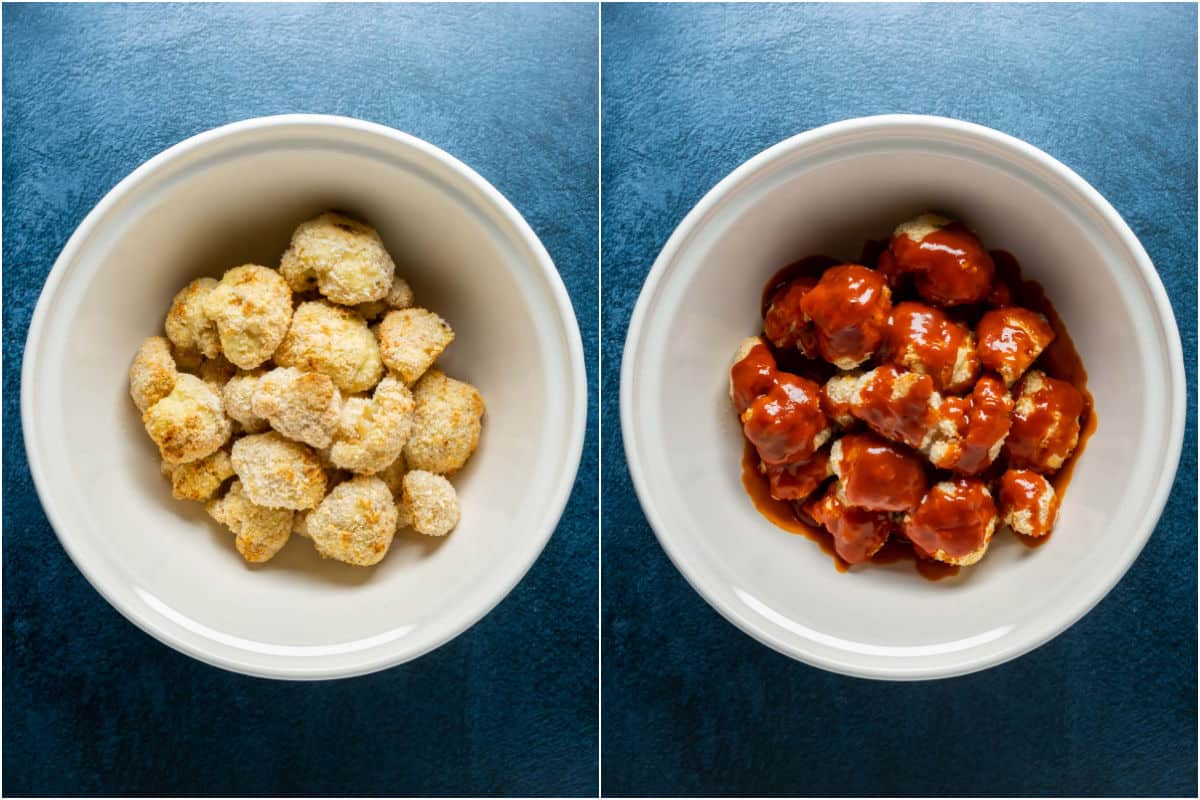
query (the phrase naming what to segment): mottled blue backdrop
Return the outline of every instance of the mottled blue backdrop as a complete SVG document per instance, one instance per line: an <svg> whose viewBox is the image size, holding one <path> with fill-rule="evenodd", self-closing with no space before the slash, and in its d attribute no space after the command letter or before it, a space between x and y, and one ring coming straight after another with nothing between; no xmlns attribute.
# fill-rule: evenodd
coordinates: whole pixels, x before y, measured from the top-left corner
<svg viewBox="0 0 1200 800"><path fill-rule="evenodd" d="M108 190L142 161L191 134L238 119L287 112L331 112L381 122L424 138L476 168L517 206L547 246L571 292L590 363L596 361L597 6L8 5L3 8L4 557L3 788L4 794L592 794L597 786L596 416L593 404L585 453L572 502L540 560L506 600L468 633L415 662L367 677L320 684L283 683L237 676L200 664L157 643L114 612L69 562L43 515L28 474L19 421L19 372L29 319L48 270L73 229Z"/></svg>
<svg viewBox="0 0 1200 800"><path fill-rule="evenodd" d="M1184 455L1171 502L1140 559L1106 601L1066 633L1028 656L985 673L933 683L889 684L839 677L792 661L754 642L713 612L669 563L642 516L626 472L618 420L618 367L628 321L645 275L672 230L708 189L747 157L791 135L837 119L889 112L933 113L983 123L1027 140L1076 170L1113 203L1143 242L1168 288L1182 333L1190 388L1196 378L1196 6L867 5L737 6L605 5L602 10L603 74L603 592L603 788L606 794L1196 794L1196 404L1190 395Z"/></svg>

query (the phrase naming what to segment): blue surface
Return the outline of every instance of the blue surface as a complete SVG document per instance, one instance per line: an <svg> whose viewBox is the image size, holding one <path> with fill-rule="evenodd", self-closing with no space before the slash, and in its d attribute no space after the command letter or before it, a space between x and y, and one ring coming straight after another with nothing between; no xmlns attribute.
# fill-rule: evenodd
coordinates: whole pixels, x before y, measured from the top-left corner
<svg viewBox="0 0 1200 800"><path fill-rule="evenodd" d="M626 471L618 421L619 362L630 315L645 275L672 230L708 189L746 158L793 134L838 119L888 112L932 113L983 123L1027 140L1075 169L1113 203L1145 244L1171 296L1183 337L1189 388L1196 381L1196 6L620 6L602 8L603 228L602 414L603 418L603 789L606 794L1143 794L1196 795L1196 396L1190 394L1184 455L1170 504L1142 556L1108 598L1070 631L1024 658L984 673L935 683L889 684L839 677L791 661L751 640L712 611L669 563L640 512Z"/></svg>
<svg viewBox="0 0 1200 800"><path fill-rule="evenodd" d="M571 504L540 560L505 602L471 630L429 656L373 676L321 684L292 684L240 677L189 660L140 632L111 609L71 564L46 522L28 474L19 421L19 371L30 315L50 266L73 229L115 182L165 147L200 131L241 118L287 112L338 113L380 122L427 139L474 167L515 204L545 243L572 294L590 364L596 362L597 10L596 6L5 6L3 10L4 556L3 790L5 794L522 794L594 794L597 780L596 415L593 404L584 458Z"/></svg>

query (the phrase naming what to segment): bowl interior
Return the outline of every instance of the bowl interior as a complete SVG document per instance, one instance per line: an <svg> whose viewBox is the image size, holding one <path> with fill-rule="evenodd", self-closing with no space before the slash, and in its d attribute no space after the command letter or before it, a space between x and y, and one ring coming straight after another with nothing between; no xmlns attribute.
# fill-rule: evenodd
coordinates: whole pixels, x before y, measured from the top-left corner
<svg viewBox="0 0 1200 800"><path fill-rule="evenodd" d="M75 560L112 603L156 635L216 664L259 674L318 677L361 672L416 656L464 630L503 597L535 559L560 515L577 463L582 421L581 355L570 305L539 244L497 205L479 178L470 179L429 147L374 132L323 124L263 126L215 138L158 164L105 208L75 250L69 247L43 298L43 331L32 337L26 401L27 439L44 503ZM189 280L247 262L276 266L296 224L328 208L338 208L374 224L421 304L445 317L457 337L440 361L443 370L477 385L487 404L482 445L455 482L462 508L462 524L443 540L402 533L381 565L367 570L320 559L310 542L295 537L275 559L259 568L244 565L228 532L209 519L199 504L175 502L127 390L128 363L142 338L161 333L163 316L174 293Z"/></svg>
<svg viewBox="0 0 1200 800"><path fill-rule="evenodd" d="M828 138L750 164L663 252L657 284L647 286L626 352L625 441L643 505L664 546L690 582L723 614L757 638L795 657L838 671L873 677L918 678L966 672L1021 654L1063 629L1096 603L1135 557L1157 518L1156 493L1173 475L1179 438L1173 418L1182 387L1168 356L1173 322L1159 317L1150 285L1139 275L1135 254L1071 186L1033 161L984 140L922 128ZM1009 250L1020 260L1025 276L1041 282L1061 315L1088 370L1099 425L1074 473L1053 538L1041 548L1028 549L1009 530L998 533L982 563L936 583L920 578L910 563L854 567L843 575L813 542L775 528L754 509L740 482L743 439L728 398L728 367L738 340L761 331L758 303L762 285L781 264L819 252L855 261L865 238L884 238L896 223L930 207L950 211L977 229L987 247Z"/></svg>

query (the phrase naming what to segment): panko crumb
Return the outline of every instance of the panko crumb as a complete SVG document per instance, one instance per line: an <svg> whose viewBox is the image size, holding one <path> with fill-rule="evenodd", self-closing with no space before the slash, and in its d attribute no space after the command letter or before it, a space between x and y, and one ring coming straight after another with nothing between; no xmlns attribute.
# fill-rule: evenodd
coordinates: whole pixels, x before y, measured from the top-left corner
<svg viewBox="0 0 1200 800"><path fill-rule="evenodd" d="M385 482L394 496L398 496L402 490L402 486L403 476L408 470L404 457L401 455L385 468L376 473L376 476Z"/></svg>
<svg viewBox="0 0 1200 800"><path fill-rule="evenodd" d="M227 415L241 426L244 432L253 434L265 431L269 426L267 421L253 412L253 397L263 374L263 370L253 370L240 373L230 378L223 388L223 398Z"/></svg>
<svg viewBox="0 0 1200 800"><path fill-rule="evenodd" d="M413 470L404 475L402 503L414 529L419 533L430 536L444 536L454 529L460 518L457 495L453 486L445 477L423 470Z"/></svg>
<svg viewBox="0 0 1200 800"><path fill-rule="evenodd" d="M371 566L382 560L387 552L397 528L397 510L391 492L381 479L370 476L358 476L339 485L307 516L305 527L317 550L324 557L359 566Z"/></svg>
<svg viewBox="0 0 1200 800"><path fill-rule="evenodd" d="M232 433L232 424L225 414L221 397L204 381L186 373L178 373L173 390L143 413L143 422L149 435L158 446L163 459L175 465L206 457L221 447Z"/></svg>
<svg viewBox="0 0 1200 800"><path fill-rule="evenodd" d="M414 305L415 297L410 285L396 274L393 279L392 287L384 299L360 304L355 307L360 316L370 321L374 321L388 311L408 308Z"/></svg>
<svg viewBox="0 0 1200 800"><path fill-rule="evenodd" d="M215 321L207 315L204 309L204 300L220 283L211 277L203 277L192 281L175 295L164 322L167 338L181 350L195 352L210 360L221 354L219 335Z"/></svg>
<svg viewBox="0 0 1200 800"><path fill-rule="evenodd" d="M270 432L246 436L234 442L232 449L232 464L248 498L254 502L265 507L298 510L313 508L321 501L326 489L326 476L315 453L305 445L288 439L277 432Z"/></svg>
<svg viewBox="0 0 1200 800"><path fill-rule="evenodd" d="M229 528L236 536L235 547L248 563L263 563L275 556L285 545L291 533L293 512L289 510L263 507L254 503L245 495L242 483L235 480L224 497L212 500L206 506L206 510L213 519Z"/></svg>
<svg viewBox="0 0 1200 800"><path fill-rule="evenodd" d="M196 371L196 375L208 384L218 393L222 393L225 386L232 377L238 373L238 369L222 355L218 354L215 358L204 358Z"/></svg>
<svg viewBox="0 0 1200 800"><path fill-rule="evenodd" d="M226 358L241 369L254 369L271 357L286 335L292 315L291 289L277 270L249 263L226 271L219 284L203 298L203 312L216 323L222 351Z"/></svg>
<svg viewBox="0 0 1200 800"><path fill-rule="evenodd" d="M307 526L307 519L311 511L297 511L293 513L292 526L292 534L305 538L311 538Z"/></svg>
<svg viewBox="0 0 1200 800"><path fill-rule="evenodd" d="M337 213L327 212L298 226L294 232L288 249L281 258L280 271L294 291L305 291L315 287L331 301L344 305L353 305L384 299L392 286L395 266L378 233L370 226Z"/></svg>
<svg viewBox="0 0 1200 800"><path fill-rule="evenodd" d="M296 310L291 325L274 358L278 365L326 375L334 381L342 393L347 395L370 390L378 383L384 372L378 343L365 321L349 309L339 307L325 301L302 303Z"/></svg>
<svg viewBox="0 0 1200 800"><path fill-rule="evenodd" d="M437 369L430 369L416 384L413 389L415 404L412 433L404 447L404 457L408 468L440 474L449 474L461 469L479 445L485 407L482 397L476 388L470 384L450 378Z"/></svg>
<svg viewBox="0 0 1200 800"><path fill-rule="evenodd" d="M379 382L370 400L355 397L347 399L343 405L338 427L330 451L330 459L335 466L361 474L373 474L391 465L401 454L412 430L414 411L414 398L412 392L402 383L389 375Z"/></svg>
<svg viewBox="0 0 1200 800"><path fill-rule="evenodd" d="M398 374L405 383L411 386L424 374L454 339L454 333L448 324L439 316L431 311L421 308L409 308L389 312L378 325L376 331L383 363Z"/></svg>
<svg viewBox="0 0 1200 800"><path fill-rule="evenodd" d="M172 492L175 499L205 502L214 496L226 480L235 475L229 453L222 449L204 458L182 464L172 464L166 461L162 461L162 470L172 481Z"/></svg>
<svg viewBox="0 0 1200 800"><path fill-rule="evenodd" d="M156 336L145 339L135 355L129 374L131 398L140 412L144 413L152 406L171 393L175 386L178 372L168 340L163 337Z"/></svg>
<svg viewBox="0 0 1200 800"><path fill-rule="evenodd" d="M330 445L337 426L342 403L339 389L328 376L314 372L306 372L290 367L279 367L265 374L258 382L252 398L252 411L255 416L266 419L272 428L287 437L320 449Z"/></svg>

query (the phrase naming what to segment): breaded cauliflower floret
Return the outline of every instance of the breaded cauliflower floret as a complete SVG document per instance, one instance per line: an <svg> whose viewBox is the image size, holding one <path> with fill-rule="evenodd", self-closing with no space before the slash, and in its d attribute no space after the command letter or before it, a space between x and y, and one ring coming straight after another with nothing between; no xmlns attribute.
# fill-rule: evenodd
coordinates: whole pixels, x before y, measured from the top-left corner
<svg viewBox="0 0 1200 800"><path fill-rule="evenodd" d="M370 390L378 383L384 371L378 343L363 319L350 310L323 301L302 303L295 311L290 329L274 356L276 364L311 372L319 372L331 378L342 393L347 395Z"/></svg>
<svg viewBox="0 0 1200 800"><path fill-rule="evenodd" d="M931 376L937 390L955 393L970 388L979 372L980 362L974 334L964 325L953 320L939 309L916 302L902 302L893 307L884 353L891 362L910 371Z"/></svg>
<svg viewBox="0 0 1200 800"><path fill-rule="evenodd" d="M380 478L387 485L394 496L398 496L402 490L403 475L409 470L402 454L385 468L376 473L376 477Z"/></svg>
<svg viewBox="0 0 1200 800"><path fill-rule="evenodd" d="M1082 415L1086 407L1082 393L1068 382L1050 377L1039 370L1028 371L1015 388L1016 399L1009 436L1004 443L1004 450L1011 466L1042 472L1053 472L1059 469L1072 454L1078 445L1081 428Z"/></svg>
<svg viewBox="0 0 1200 800"><path fill-rule="evenodd" d="M206 358L212 359L221 354L220 341L216 324L204 311L204 300L218 285L218 281L209 277L202 277L191 282L177 293L167 314L164 325L168 339L179 349L198 353Z"/></svg>
<svg viewBox="0 0 1200 800"><path fill-rule="evenodd" d="M980 357L984 366L999 373L1007 386L1011 386L1036 360L1056 336L1054 329L1043 315L1028 309L1010 306L989 311L982 316L977 325Z"/></svg>
<svg viewBox="0 0 1200 800"><path fill-rule="evenodd" d="M856 420L852 412L853 399L862 376L861 372L842 372L831 377L823 386L821 392L821 401L822 409L829 418L840 427L844 429L853 426Z"/></svg>
<svg viewBox="0 0 1200 800"><path fill-rule="evenodd" d="M286 438L276 431L239 438L232 446L232 464L248 498L257 504L270 508L307 509L315 507L324 495L326 487L326 476L317 456L309 447Z"/></svg>
<svg viewBox="0 0 1200 800"><path fill-rule="evenodd" d="M218 354L215 358L204 358L196 371L196 375L206 382L218 393L223 393L224 387L233 376L237 374L238 370L235 366L222 356Z"/></svg>
<svg viewBox="0 0 1200 800"><path fill-rule="evenodd" d="M299 225L293 234L289 248L281 258L280 271L293 289L298 292L317 287L324 296L341 305L353 305L379 300L386 297L392 285L395 266L378 233L371 226L330 211Z"/></svg>
<svg viewBox="0 0 1200 800"><path fill-rule="evenodd" d="M330 445L337 426L342 403L339 390L328 376L313 372L305 372L289 367L279 367L267 373L259 380L252 399L252 410L255 416L266 419L275 430L290 438L320 449Z"/></svg>
<svg viewBox="0 0 1200 800"><path fill-rule="evenodd" d="M419 533L430 536L445 536L456 526L461 516L456 493L451 483L443 477L423 470L412 470L404 476L402 501L413 528Z"/></svg>
<svg viewBox="0 0 1200 800"><path fill-rule="evenodd" d="M164 337L155 336L147 338L138 349L129 372L130 390L131 398L140 412L144 413L157 402L171 393L175 386L178 372L169 343Z"/></svg>
<svg viewBox="0 0 1200 800"><path fill-rule="evenodd" d="M392 287L384 299L367 303L358 304L355 309L362 318L373 321L377 319L389 310L410 308L414 303L415 299L413 291L408 283L397 275L393 279Z"/></svg>
<svg viewBox="0 0 1200 800"><path fill-rule="evenodd" d="M224 497L212 500L206 506L207 512L218 522L227 526L236 536L235 547L246 561L252 563L261 563L269 560L283 548L291 534L293 513L289 510L263 507L252 502L245 494L241 482L235 480Z"/></svg>
<svg viewBox="0 0 1200 800"><path fill-rule="evenodd" d="M203 312L216 323L222 351L228 360L242 369L254 369L271 357L286 335L292 315L291 289L277 271L263 266L248 264L231 269L225 273L218 286L205 296L203 302Z"/></svg>
<svg viewBox="0 0 1200 800"><path fill-rule="evenodd" d="M382 560L387 552L397 528L397 510L391 493L381 479L370 476L358 476L335 487L316 509L307 515L305 527L317 550L324 557L359 566L370 566Z"/></svg>
<svg viewBox="0 0 1200 800"><path fill-rule="evenodd" d="M1053 487L1046 478L1032 471L1010 469L1001 476L999 487L999 511L1002 521L1018 534L1033 537L1046 536L1052 529L1059 513L1059 500Z"/></svg>
<svg viewBox="0 0 1200 800"><path fill-rule="evenodd" d="M204 458L183 464L172 464L162 461L163 471L172 481L173 496L179 500L190 500L203 502L211 499L224 482L235 474L229 454L226 450L222 449Z"/></svg>
<svg viewBox="0 0 1200 800"><path fill-rule="evenodd" d="M379 382L371 399L352 397L343 403L337 432L330 450L330 461L338 467L362 474L376 473L391 465L401 454L412 430L413 423L414 401L412 392L397 379L389 376Z"/></svg>
<svg viewBox="0 0 1200 800"><path fill-rule="evenodd" d="M997 513L990 491L982 481L974 478L958 478L941 482L932 487L915 510L904 515L903 530L918 553L926 558L958 566L969 566L979 561L985 554L997 524Z"/></svg>
<svg viewBox="0 0 1200 800"><path fill-rule="evenodd" d="M480 441L483 415L485 411L484 401L476 388L470 384L450 378L437 369L430 369L413 387L415 406L412 432L404 447L404 458L408 468L449 475L461 468L475 451Z"/></svg>
<svg viewBox="0 0 1200 800"><path fill-rule="evenodd" d="M380 346L380 354L385 365L396 372L406 384L411 385L420 378L454 339L454 333L446 322L436 314L424 308L409 308L389 312L379 324L376 331Z"/></svg>
<svg viewBox="0 0 1200 800"><path fill-rule="evenodd" d="M934 389L932 380L929 376L902 370L888 363L863 374L857 385L850 404L851 413L882 436L918 449L926 437L933 416L930 408L935 408L940 397Z"/></svg>
<svg viewBox="0 0 1200 800"><path fill-rule="evenodd" d="M210 386L197 377L184 373L179 373L172 391L148 409L143 415L143 422L148 433L158 446L163 459L173 464L179 464L206 457L221 447L232 433L232 424L225 415L221 398Z"/></svg>
<svg viewBox="0 0 1200 800"><path fill-rule="evenodd" d="M849 434L835 441L830 449L829 466L838 479L838 500L844 505L876 511L898 512L909 511L917 507L925 493L927 483L924 467L919 456L903 446L888 441L871 432L859 434Z"/></svg>
<svg viewBox="0 0 1200 800"><path fill-rule="evenodd" d="M223 388L222 393L227 415L241 426L245 433L256 433L264 431L269 427L268 422L253 412L253 397L263 373L260 369L241 373L230 378Z"/></svg>

